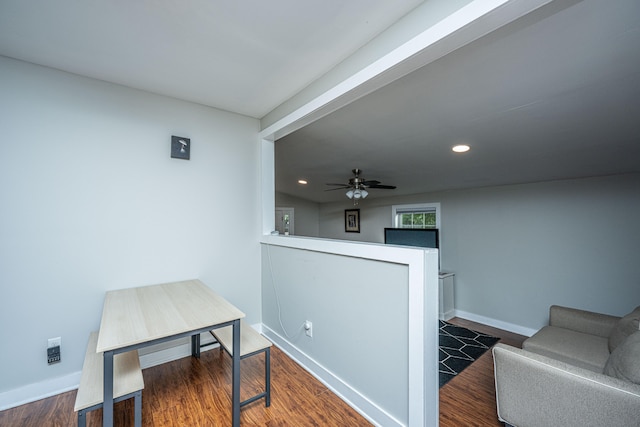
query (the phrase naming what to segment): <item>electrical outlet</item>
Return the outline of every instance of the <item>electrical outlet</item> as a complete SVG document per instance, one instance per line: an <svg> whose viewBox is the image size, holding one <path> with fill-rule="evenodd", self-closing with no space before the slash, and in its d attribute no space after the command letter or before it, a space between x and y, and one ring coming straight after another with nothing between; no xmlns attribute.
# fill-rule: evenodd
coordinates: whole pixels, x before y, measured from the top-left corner
<svg viewBox="0 0 640 427"><path fill-rule="evenodd" d="M47 358L48 364L56 363L61 361L61 337L52 338L48 339Z"/></svg>
<svg viewBox="0 0 640 427"><path fill-rule="evenodd" d="M55 362L60 362L61 358L60 352L60 348L61 347L57 346L56 347L52 347L47 349L47 356L48 364L57 363Z"/></svg>
<svg viewBox="0 0 640 427"><path fill-rule="evenodd" d="M307 320L306 322L305 320L304 327L306 336L311 337L313 337L313 327L312 322Z"/></svg>

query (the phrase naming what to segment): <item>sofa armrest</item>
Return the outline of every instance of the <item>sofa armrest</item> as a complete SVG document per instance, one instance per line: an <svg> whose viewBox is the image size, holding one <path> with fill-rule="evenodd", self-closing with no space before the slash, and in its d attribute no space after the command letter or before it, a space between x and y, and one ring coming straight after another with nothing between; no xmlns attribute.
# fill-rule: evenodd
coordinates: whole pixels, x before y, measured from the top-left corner
<svg viewBox="0 0 640 427"><path fill-rule="evenodd" d="M605 426L636 426L640 417L640 385L624 381L580 368L537 354L503 344L497 344L493 349L498 419L515 426L542 426L561 425L565 427Z"/></svg>
<svg viewBox="0 0 640 427"><path fill-rule="evenodd" d="M549 312L549 325L562 328L569 329L575 331L608 338L619 320L620 317L560 306L552 305Z"/></svg>

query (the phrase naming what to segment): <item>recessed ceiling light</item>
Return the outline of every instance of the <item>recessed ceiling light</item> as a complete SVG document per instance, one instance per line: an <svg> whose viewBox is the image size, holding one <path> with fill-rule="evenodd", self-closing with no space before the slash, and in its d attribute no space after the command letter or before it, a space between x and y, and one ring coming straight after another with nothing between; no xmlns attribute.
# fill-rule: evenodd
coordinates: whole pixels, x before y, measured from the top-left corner
<svg viewBox="0 0 640 427"><path fill-rule="evenodd" d="M453 151L457 153L462 153L466 152L470 150L470 146L465 144L460 144L462 145L457 145L452 148L452 152Z"/></svg>
<svg viewBox="0 0 640 427"><path fill-rule="evenodd" d="M305 185L308 183L306 180L301 179L297 181L299 182L297 183Z"/></svg>

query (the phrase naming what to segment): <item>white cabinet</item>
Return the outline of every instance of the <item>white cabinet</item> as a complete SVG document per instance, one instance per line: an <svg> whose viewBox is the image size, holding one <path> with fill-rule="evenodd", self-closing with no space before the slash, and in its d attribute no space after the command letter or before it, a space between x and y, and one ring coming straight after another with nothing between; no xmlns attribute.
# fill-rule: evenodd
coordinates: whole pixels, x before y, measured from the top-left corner
<svg viewBox="0 0 640 427"><path fill-rule="evenodd" d="M439 275L439 319L445 321L454 317L454 273L441 272Z"/></svg>

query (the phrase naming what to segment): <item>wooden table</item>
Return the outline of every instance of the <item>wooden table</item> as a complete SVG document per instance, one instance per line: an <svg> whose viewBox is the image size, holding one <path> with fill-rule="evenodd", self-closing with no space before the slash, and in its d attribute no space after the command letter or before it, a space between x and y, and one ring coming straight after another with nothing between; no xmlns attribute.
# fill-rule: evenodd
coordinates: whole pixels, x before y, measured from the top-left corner
<svg viewBox="0 0 640 427"><path fill-rule="evenodd" d="M194 342L199 333L230 325L233 327L232 400L232 426L238 427L240 422L240 319L246 315L198 280L185 281L111 291L106 293L96 352L103 352L104 363L103 426L109 427L113 426L113 355L175 339L190 336L192 340L192 354L194 354Z"/></svg>

